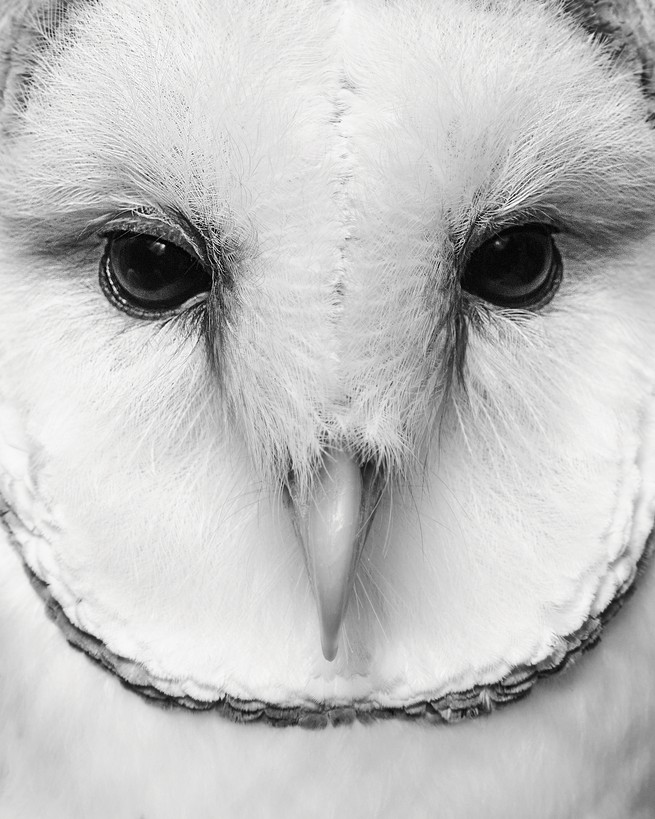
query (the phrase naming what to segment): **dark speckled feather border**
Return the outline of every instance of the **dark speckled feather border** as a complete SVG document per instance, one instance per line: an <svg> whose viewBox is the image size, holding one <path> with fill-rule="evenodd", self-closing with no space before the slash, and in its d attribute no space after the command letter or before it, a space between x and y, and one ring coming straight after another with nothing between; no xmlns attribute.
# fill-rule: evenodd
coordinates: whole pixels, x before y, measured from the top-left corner
<svg viewBox="0 0 655 819"><path fill-rule="evenodd" d="M652 0L564 0L563 7L565 13L588 32L598 38L617 60L634 69L637 74L650 112L649 119L652 123L655 119L655 7Z"/></svg>
<svg viewBox="0 0 655 819"><path fill-rule="evenodd" d="M38 61L54 42L58 42L69 33L73 13L82 7L96 4L99 0L27 0L8 9L4 15L0 14L0 126L5 133L11 133L15 113L26 110L34 79L34 71Z"/></svg>
<svg viewBox="0 0 655 819"><path fill-rule="evenodd" d="M609 604L599 615L590 615L576 631L559 639L548 656L534 665L522 664L495 683L477 685L466 691L450 692L436 699L415 701L399 707L381 707L369 702L354 702L347 705L327 702L288 706L254 700L245 700L224 694L213 700L203 701L187 696L170 695L161 690L162 684L155 679L136 661L113 653L102 641L73 625L51 593L48 584L37 577L21 559L29 580L45 604L48 616L60 629L71 646L79 650L104 669L115 675L124 686L150 703L166 708L180 708L192 711L216 711L229 720L240 723L258 722L280 727L297 726L310 729L316 729L358 722L366 723L389 719L417 720L433 724L453 724L483 716L525 698L539 680L552 676L569 668L577 657L597 645L604 628L634 592L655 548L654 529L635 568ZM20 557L21 552L13 533L13 526L21 526L20 521L0 496L0 517Z"/></svg>

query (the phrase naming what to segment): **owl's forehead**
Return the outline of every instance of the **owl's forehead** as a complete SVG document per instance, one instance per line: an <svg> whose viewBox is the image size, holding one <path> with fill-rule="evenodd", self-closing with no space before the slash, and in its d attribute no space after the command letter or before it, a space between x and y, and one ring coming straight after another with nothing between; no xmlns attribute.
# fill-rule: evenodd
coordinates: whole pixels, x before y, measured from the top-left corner
<svg viewBox="0 0 655 819"><path fill-rule="evenodd" d="M264 221L321 211L323 222L348 220L354 210L379 224L376 233L386 233L401 212L400 230L466 236L476 223L502 223L517 213L554 211L584 221L589 200L595 201L594 224L617 221L611 207L613 176L605 173L601 193L594 178L600 165L628 165L640 150L624 121L640 103L624 77L608 78L608 66L553 5L516 0L500 3L359 1L274 3L257 0L161 0L156 5L127 0L51 3L40 19L44 58L29 74L20 93L28 100L22 128L34 141L44 167L39 183L62 192L75 179L74 197L84 212L152 206L190 213L197 221L229 224ZM627 181L619 171L614 179L617 189Z"/></svg>

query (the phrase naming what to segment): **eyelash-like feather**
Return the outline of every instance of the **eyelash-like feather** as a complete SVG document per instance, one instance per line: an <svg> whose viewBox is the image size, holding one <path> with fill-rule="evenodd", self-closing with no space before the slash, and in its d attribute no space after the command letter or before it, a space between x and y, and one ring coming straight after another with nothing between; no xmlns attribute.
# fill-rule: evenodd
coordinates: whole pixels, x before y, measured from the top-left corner
<svg viewBox="0 0 655 819"><path fill-rule="evenodd" d="M512 696L528 692L538 665L553 662L628 589L646 551L655 505L652 404L655 393L655 140L636 66L581 29L567 3L545 0L219 0L0 0L0 490L24 516L23 540L0 550L0 816L88 818L257 816L263 813L396 816L400 808L424 816L591 816L599 805L622 816L652 787L653 595L638 593L619 615L627 619L565 681L479 727L409 726L398 715L450 720L492 707L488 687L513 679ZM321 655L313 587L294 504L317 507L328 452L338 451L360 477L385 482L360 561L335 663ZM114 308L97 283L105 231L140 229L160 219L222 277L206 304L148 323ZM563 263L562 283L546 310L505 309L461 296L462 264L489 235L526 224L554 225ZM150 708L68 646L29 586L23 566L50 586L51 610L107 649L120 667L185 705L239 702L250 715L296 719L315 706L347 720L381 707L392 721L313 734L229 724L216 715Z"/></svg>

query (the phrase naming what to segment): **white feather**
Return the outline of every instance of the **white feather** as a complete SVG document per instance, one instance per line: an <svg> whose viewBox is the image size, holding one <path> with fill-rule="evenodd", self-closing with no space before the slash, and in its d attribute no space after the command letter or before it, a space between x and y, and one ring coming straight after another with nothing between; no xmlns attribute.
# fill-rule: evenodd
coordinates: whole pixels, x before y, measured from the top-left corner
<svg viewBox="0 0 655 819"><path fill-rule="evenodd" d="M223 695L284 705L401 706L498 681L514 667L543 661L631 580L655 516L652 416L653 360L655 142L634 77L574 28L557 5L539 2L317 2L107 0L76 5L41 54L36 34L29 105L5 95L0 146L0 371L2 492L24 520L18 550L74 623L143 670L163 691L209 701ZM17 555L1 549L0 654L7 659L0 697L0 813L9 817L415 816L647 818L655 803L652 749L655 609L650 577L598 649L563 679L542 684L526 703L457 729L392 722L311 733L229 724L217 715L163 711L147 705L68 647L24 577ZM345 626L344 648L332 666L321 655L311 589L281 489L290 465L307 487L325 441L337 442L384 466L393 477L368 538ZM229 278L219 335L210 351L192 320L144 321L115 310L97 284L105 230L127 218L175 223L177 213L201 230ZM566 272L559 293L542 311L502 310L475 302L462 320L450 299L462 250L510 223L552 221ZM452 362L465 343L465 361L458 376Z"/></svg>

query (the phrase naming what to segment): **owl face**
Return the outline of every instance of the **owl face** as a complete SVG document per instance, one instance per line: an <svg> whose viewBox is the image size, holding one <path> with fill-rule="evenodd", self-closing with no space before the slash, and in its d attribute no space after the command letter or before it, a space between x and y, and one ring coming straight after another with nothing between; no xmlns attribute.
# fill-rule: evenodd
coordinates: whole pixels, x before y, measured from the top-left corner
<svg viewBox="0 0 655 819"><path fill-rule="evenodd" d="M635 579L655 517L655 468L652 443L655 143L630 69L613 63L553 5L524 2L296 3L105 0L32 4L5 14L6 77L1 123L0 217L0 459L6 524L38 591L47 599L66 635L136 688L199 708L227 702L259 714L261 703L305 712L338 708L408 710L436 700L454 713L460 691L466 705L488 711L505 682L507 700L597 634L599 625Z"/></svg>

